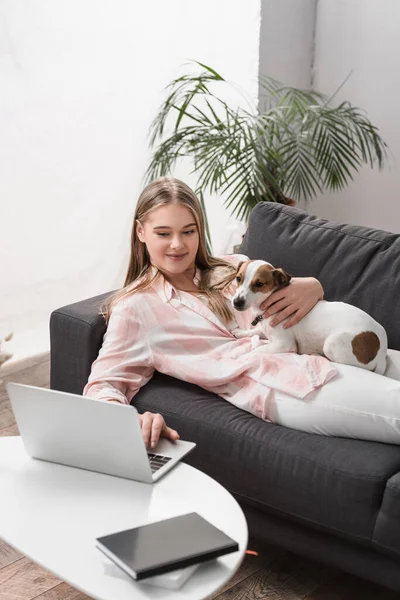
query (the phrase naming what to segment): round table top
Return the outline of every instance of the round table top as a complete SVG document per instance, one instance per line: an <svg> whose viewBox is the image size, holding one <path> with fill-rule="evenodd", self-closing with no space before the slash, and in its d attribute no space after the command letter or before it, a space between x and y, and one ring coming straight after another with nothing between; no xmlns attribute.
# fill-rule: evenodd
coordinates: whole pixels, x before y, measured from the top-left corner
<svg viewBox="0 0 400 600"><path fill-rule="evenodd" d="M240 506L227 490L211 478L193 467L180 463L156 483L147 484L34 459L27 456L21 437L0 437L0 537L29 558L76 588L98 600L124 600L158 598L165 600L175 598L199 600L207 597L228 581L241 563L247 546L248 534L246 521ZM134 581L95 547L95 539L104 535L189 512L196 512L237 541L239 545L239 551L200 565L179 590L172 590Z"/></svg>

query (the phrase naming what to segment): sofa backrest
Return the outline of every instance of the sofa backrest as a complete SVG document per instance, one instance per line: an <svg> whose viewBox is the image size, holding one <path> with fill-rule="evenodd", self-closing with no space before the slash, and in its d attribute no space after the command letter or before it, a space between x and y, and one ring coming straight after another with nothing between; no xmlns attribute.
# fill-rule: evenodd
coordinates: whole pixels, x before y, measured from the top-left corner
<svg viewBox="0 0 400 600"><path fill-rule="evenodd" d="M263 259L277 267L281 267L294 276L313 276L320 280L325 290L325 299L348 302L364 310L384 326L387 332L390 348L400 350L400 235L359 226L341 224L317 217L298 209L275 203L266 202L257 204L250 216L248 229L239 251L253 259Z"/></svg>

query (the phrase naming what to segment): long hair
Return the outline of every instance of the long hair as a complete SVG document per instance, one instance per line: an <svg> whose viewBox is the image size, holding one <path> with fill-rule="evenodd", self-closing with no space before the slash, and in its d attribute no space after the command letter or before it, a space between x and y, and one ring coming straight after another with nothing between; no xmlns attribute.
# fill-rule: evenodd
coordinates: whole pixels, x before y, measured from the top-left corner
<svg viewBox="0 0 400 600"><path fill-rule="evenodd" d="M233 279L236 269L229 263L211 256L207 251L205 233L204 217L200 202L190 187L183 182L174 178L162 177L150 183L142 192L138 200L132 226L130 261L123 288L114 293L101 308L100 312L108 323L112 310L116 303L134 294L147 289L160 277L160 272L153 273L152 266L145 244L138 239L136 228L136 221L143 223L152 211L162 206L173 204L179 204L189 209L192 213L196 223L199 236L199 244L196 256L195 263L201 273L198 293L207 296L209 307L224 323L228 323L232 318L232 313L222 293L225 284ZM223 284L212 284L212 272L219 267L222 267L224 277Z"/></svg>

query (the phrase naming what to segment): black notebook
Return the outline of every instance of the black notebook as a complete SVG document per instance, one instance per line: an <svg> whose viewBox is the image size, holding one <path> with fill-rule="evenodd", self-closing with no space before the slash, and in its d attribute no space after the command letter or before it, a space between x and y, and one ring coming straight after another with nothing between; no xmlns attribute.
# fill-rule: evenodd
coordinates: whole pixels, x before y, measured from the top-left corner
<svg viewBox="0 0 400 600"><path fill-rule="evenodd" d="M96 539L96 546L129 575L137 580L164 573L215 558L239 550L238 543L196 513L190 513L101 537Z"/></svg>

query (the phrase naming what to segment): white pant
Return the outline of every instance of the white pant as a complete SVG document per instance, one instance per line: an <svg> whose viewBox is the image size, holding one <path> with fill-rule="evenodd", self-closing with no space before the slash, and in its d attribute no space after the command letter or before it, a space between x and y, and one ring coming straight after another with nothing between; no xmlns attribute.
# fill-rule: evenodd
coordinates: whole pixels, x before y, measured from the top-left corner
<svg viewBox="0 0 400 600"><path fill-rule="evenodd" d="M332 380L310 394L303 400L298 400L287 394L275 392L276 397L269 416L273 422L291 428L311 433L333 436L363 439L396 444L400 444L400 352L389 349L387 369L384 376L356 367L334 363L339 372Z"/></svg>

